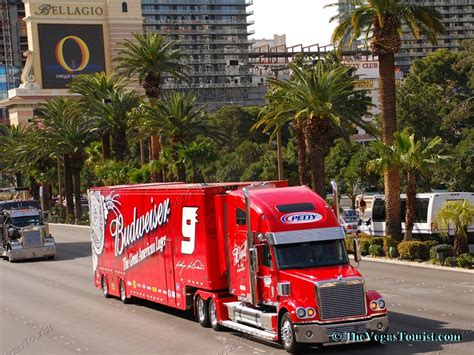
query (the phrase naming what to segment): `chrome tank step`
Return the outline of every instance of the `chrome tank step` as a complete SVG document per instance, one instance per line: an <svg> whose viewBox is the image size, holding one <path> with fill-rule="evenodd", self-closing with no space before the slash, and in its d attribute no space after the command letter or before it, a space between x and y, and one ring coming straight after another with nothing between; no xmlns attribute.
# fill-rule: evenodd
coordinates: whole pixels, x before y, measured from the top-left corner
<svg viewBox="0 0 474 355"><path fill-rule="evenodd" d="M272 341L277 339L276 338L277 334L275 332L264 330L259 329L229 320L221 321L221 325L228 328L244 333L266 340Z"/></svg>
<svg viewBox="0 0 474 355"><path fill-rule="evenodd" d="M259 309L249 305L242 302L229 302L224 304L228 310L228 316L231 321L241 324L242 323L252 326L254 328L258 328L265 331L273 332L274 328L273 325L276 324L278 315L276 313L272 313L264 312Z"/></svg>

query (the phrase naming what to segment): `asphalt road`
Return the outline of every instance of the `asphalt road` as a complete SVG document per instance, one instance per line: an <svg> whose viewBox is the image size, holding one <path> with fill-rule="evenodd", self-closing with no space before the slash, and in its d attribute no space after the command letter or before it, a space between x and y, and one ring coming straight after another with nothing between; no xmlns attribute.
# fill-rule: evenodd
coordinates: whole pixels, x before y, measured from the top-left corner
<svg viewBox="0 0 474 355"><path fill-rule="evenodd" d="M244 337L231 331L217 332L199 327L190 313L178 311L143 301L124 306L118 299L105 299L93 283L88 228L53 226L51 230L57 241L57 258L52 261L35 261L12 263L0 260L0 346L2 354L228 354L285 354L279 346ZM393 342L382 345L370 343L326 347L322 349L312 349L311 353L341 354L351 352L358 354L473 354L474 336L474 278L472 274L376 263L364 261L359 267L366 278L368 287L379 290L386 298L390 312L391 335L401 331L412 333L434 332L438 334L460 333L464 339L459 343L425 342Z"/></svg>

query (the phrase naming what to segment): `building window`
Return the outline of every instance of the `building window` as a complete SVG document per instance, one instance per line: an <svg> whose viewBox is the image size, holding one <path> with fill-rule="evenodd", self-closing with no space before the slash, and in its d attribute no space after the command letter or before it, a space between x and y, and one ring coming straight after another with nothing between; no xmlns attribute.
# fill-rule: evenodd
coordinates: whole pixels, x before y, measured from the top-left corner
<svg viewBox="0 0 474 355"><path fill-rule="evenodd" d="M127 13L128 11L128 6L127 2L122 2L122 11L123 13Z"/></svg>

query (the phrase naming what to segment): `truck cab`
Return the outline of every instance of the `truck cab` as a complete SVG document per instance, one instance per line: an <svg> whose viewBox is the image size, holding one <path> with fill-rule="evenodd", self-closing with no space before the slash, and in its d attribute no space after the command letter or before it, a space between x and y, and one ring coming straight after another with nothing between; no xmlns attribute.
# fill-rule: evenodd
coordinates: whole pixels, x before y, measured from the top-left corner
<svg viewBox="0 0 474 355"><path fill-rule="evenodd" d="M11 262L24 259L43 258L53 259L56 253L56 247L54 239L49 232L48 226L44 219L44 215L37 200L5 200L0 202L0 255Z"/></svg>
<svg viewBox="0 0 474 355"><path fill-rule="evenodd" d="M294 352L303 344L322 344L343 342L347 339L340 336L351 332L362 334L368 331L384 333L388 331L388 319L385 301L378 292L366 289L364 278L350 262L344 244L345 234L330 206L314 192L305 186L280 188L260 186L256 188L247 188L230 192L227 197L226 209L227 231L226 235L229 285L229 292L236 297L236 301L224 303L221 311L227 313L217 323L224 326L268 339L280 341L287 351Z"/></svg>

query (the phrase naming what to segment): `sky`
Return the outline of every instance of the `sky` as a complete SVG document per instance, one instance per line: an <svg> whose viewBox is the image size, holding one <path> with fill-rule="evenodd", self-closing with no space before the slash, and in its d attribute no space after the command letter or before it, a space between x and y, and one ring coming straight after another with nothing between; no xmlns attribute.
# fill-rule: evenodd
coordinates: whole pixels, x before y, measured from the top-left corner
<svg viewBox="0 0 474 355"><path fill-rule="evenodd" d="M287 45L294 45L298 44L309 45L317 43L324 45L331 43L330 39L332 31L335 27L335 23L329 23L330 17L337 13L337 8L324 8L325 5L337 2L337 0L253 0L254 4L248 8L254 11L254 15L249 18L256 23L249 28L255 30L255 34L250 37L257 39L266 38L273 38L274 34L287 34Z"/></svg>

